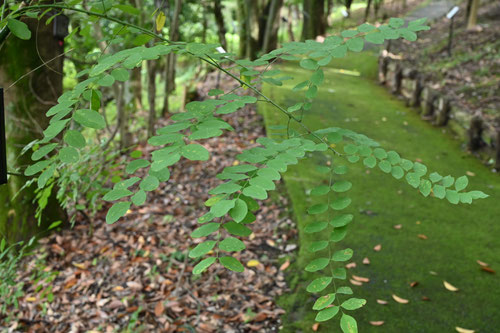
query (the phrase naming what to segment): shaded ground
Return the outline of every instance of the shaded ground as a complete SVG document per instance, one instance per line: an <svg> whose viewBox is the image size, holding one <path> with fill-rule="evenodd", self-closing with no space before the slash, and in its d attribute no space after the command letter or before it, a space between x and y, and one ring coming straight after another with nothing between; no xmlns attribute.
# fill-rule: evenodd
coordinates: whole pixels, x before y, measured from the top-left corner
<svg viewBox="0 0 500 333"><path fill-rule="evenodd" d="M172 169L170 181L162 183L142 208L130 210L124 218L111 226L104 223L105 210L93 222L80 220L74 229L60 231L40 241L42 246L19 267L19 282L24 282L24 295L19 300L19 309L10 309L10 318L0 317L0 327L12 332L97 332L244 332L248 331L275 332L280 325L280 315L284 312L275 305L275 299L286 290L283 271L287 266L280 267L284 260L279 258L296 247L285 243L296 234L286 213L287 199L274 197L257 215L255 232L246 239L247 248L239 258L241 262L248 266L244 273L237 274L215 265L200 277L193 276L190 271L196 262L186 257L187 251L196 244L189 235L198 225L196 219L204 213L200 208L208 197L207 191L222 182L214 176L234 161L234 156L263 136L262 120L251 108L225 117L236 130L220 138L208 140L205 145L211 152L211 159L203 164L182 160ZM42 270L52 275L53 281L34 279L36 272ZM213 74L204 86L203 97L215 83ZM143 146L138 148L147 156L153 147ZM228 91L233 87L222 86Z"/></svg>
<svg viewBox="0 0 500 333"><path fill-rule="evenodd" d="M450 21L441 15L438 16L430 31L420 33L417 42L396 42L391 44L390 51L400 57L408 64L426 74L426 83L430 84L435 89L446 93L458 107L471 113L481 112L484 118L491 121L498 120L500 125L500 2L481 3L478 16L478 26L470 31L466 31L465 2L460 5L460 9L454 20L454 36L452 42L452 57L448 55L448 40ZM425 17L437 12L430 8L443 2L434 2L410 15L413 18ZM445 5L440 8L445 10Z"/></svg>
<svg viewBox="0 0 500 333"><path fill-rule="evenodd" d="M354 200L348 210L356 216L346 238L339 246L353 248L355 253L352 261L356 266L348 270L348 279L354 275L368 278L369 282L358 286L348 281L344 284L352 287L356 296L366 298L369 303L355 313L361 332L453 332L456 326L492 333L497 331L499 326L500 290L491 287L500 283L498 275L483 271L476 260L485 261L493 269L499 271L500 234L498 197L500 193L500 180L477 160L460 149L459 143L430 125L375 83L376 67L376 55L364 53L344 61L338 61L332 67L358 70L362 73L360 77L343 74L333 70L325 70L325 81L311 110L305 116L305 123L313 129L335 126L348 128L367 135L380 143L384 148L396 150L409 160L421 160L432 171L458 176L468 173L472 188L483 190L492 196L471 205L453 206L444 201L423 197L404 182L396 180L377 169L369 170L359 164L349 165L350 172L346 178L354 184L348 194ZM324 176L314 171L316 165L326 162L320 155L291 168L284 177L292 203L299 232L299 254L287 275L292 291L281 297L279 303L288 312L283 318L285 326L284 332L311 332L315 313L310 310L316 299L304 290L312 277L302 269L313 257L305 249L313 239L303 229L311 221L305 213L306 208L316 202L307 195L307 190L326 181ZM293 105L299 96L287 93L294 83L290 83L282 88L266 87L266 93L283 105ZM263 104L260 109L264 115L267 127L285 122L282 116ZM304 80L305 73L298 67L280 67L299 81ZM319 332L337 332L338 319L319 325ZM409 300L409 304L400 304L391 299L392 293ZM443 280L461 289L452 293L444 287ZM369 321L385 321L381 327L370 326ZM377 304L377 299L388 301L387 305ZM361 263L366 256L370 262L369 266ZM374 251L374 246L381 244L380 252ZM411 282L419 282L412 288ZM338 164L347 163L339 159Z"/></svg>

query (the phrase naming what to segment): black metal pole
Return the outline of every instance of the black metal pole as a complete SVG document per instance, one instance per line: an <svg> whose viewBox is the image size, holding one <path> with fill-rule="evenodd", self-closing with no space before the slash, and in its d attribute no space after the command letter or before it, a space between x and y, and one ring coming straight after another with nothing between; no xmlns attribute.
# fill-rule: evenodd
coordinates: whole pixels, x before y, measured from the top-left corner
<svg viewBox="0 0 500 333"><path fill-rule="evenodd" d="M0 185L7 183L7 170L6 141L5 117L4 106L4 99L3 88L0 88Z"/></svg>

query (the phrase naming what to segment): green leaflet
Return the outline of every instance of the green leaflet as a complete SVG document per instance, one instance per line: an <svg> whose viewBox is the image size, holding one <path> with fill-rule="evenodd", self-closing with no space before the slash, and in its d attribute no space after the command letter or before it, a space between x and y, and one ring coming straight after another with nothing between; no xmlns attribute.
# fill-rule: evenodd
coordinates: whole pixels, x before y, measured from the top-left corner
<svg viewBox="0 0 500 333"><path fill-rule="evenodd" d="M231 252L236 252L245 249L245 247L244 243L240 240L236 238L232 237L228 237L223 240L219 243L219 247L222 251Z"/></svg>
<svg viewBox="0 0 500 333"><path fill-rule="evenodd" d="M345 192L351 189L353 184L348 181L342 180L343 181L338 181L333 184L332 186L332 190L333 190L336 192Z"/></svg>
<svg viewBox="0 0 500 333"><path fill-rule="evenodd" d="M312 293L320 292L330 285L333 279L332 277L321 277L314 280L307 286L306 291Z"/></svg>
<svg viewBox="0 0 500 333"><path fill-rule="evenodd" d="M118 200L125 197L132 195L132 192L127 189L119 188L109 191L103 198L103 200L108 201L113 201Z"/></svg>
<svg viewBox="0 0 500 333"><path fill-rule="evenodd" d="M105 121L102 115L95 111L90 109L83 109L75 111L73 115L74 120L79 123L83 126L95 129L102 129L106 127Z"/></svg>
<svg viewBox="0 0 500 333"><path fill-rule="evenodd" d="M132 203L128 202L120 202L113 204L113 206L108 210L106 217L106 222L107 224L111 224L115 222L120 218L126 214L129 209Z"/></svg>
<svg viewBox="0 0 500 333"><path fill-rule="evenodd" d="M239 223L233 222L228 222L223 225L224 229L225 229L231 234L237 236L244 237L248 237L252 232L252 230L243 225Z"/></svg>
<svg viewBox="0 0 500 333"><path fill-rule="evenodd" d="M31 159L34 161L36 161L40 159L48 154L55 149L58 145L57 143L51 143L53 144L48 144L41 147L32 154Z"/></svg>
<svg viewBox="0 0 500 333"><path fill-rule="evenodd" d="M150 165L150 162L146 160L142 159L137 159L128 163L128 164L125 169L126 173L131 174L135 173L138 169L146 167Z"/></svg>
<svg viewBox="0 0 500 333"><path fill-rule="evenodd" d="M143 205L145 203L147 196L145 191L144 190L140 190L136 192L131 198L132 203L137 206Z"/></svg>
<svg viewBox="0 0 500 333"><path fill-rule="evenodd" d="M319 232L325 229L328 225L328 223L326 222L315 222L308 224L304 229L304 231L307 233L314 233Z"/></svg>
<svg viewBox="0 0 500 333"><path fill-rule="evenodd" d="M86 141L84 137L79 131L73 130L69 130L65 132L64 138L64 142L65 142L69 145L75 148L84 148L86 145Z"/></svg>
<svg viewBox="0 0 500 333"><path fill-rule="evenodd" d="M216 243L216 241L210 240L211 241L206 241L199 244L189 252L189 257L192 258L197 258L202 256L206 254L210 251L212 250Z"/></svg>
<svg viewBox="0 0 500 333"><path fill-rule="evenodd" d="M207 236L214 232L218 230L220 226L220 223L207 223L193 231L191 234L192 239L193 238L199 238Z"/></svg>
<svg viewBox="0 0 500 333"><path fill-rule="evenodd" d="M318 311L323 309L332 304L335 299L335 295L334 293L330 293L317 299L313 306L313 310L317 310Z"/></svg>
<svg viewBox="0 0 500 333"><path fill-rule="evenodd" d="M321 322L326 321L334 317L339 311L339 307L337 306L332 306L334 307L330 307L321 311L317 314L315 319L317 322Z"/></svg>
<svg viewBox="0 0 500 333"><path fill-rule="evenodd" d="M208 160L209 156L209 153L207 149L202 146L198 144L191 144L184 146L181 150L181 155L190 160L197 161L197 160L204 161Z"/></svg>
<svg viewBox="0 0 500 333"><path fill-rule="evenodd" d="M235 201L237 200L232 199L234 200L221 200L216 203L211 207L210 212L211 213L216 217L221 217L227 214L231 208L232 209L235 205Z"/></svg>
<svg viewBox="0 0 500 333"><path fill-rule="evenodd" d="M230 210L230 216L235 220L233 221L239 222L243 221L248 212L248 207L245 201L241 199L236 199L234 207Z"/></svg>
<svg viewBox="0 0 500 333"><path fill-rule="evenodd" d="M344 313L341 318L341 320L340 325L343 332L344 333L356 333L358 332L356 320L352 317Z"/></svg>
<svg viewBox="0 0 500 333"><path fill-rule="evenodd" d="M237 272L242 272L244 271L244 267L236 258L227 256L225 257L223 257L219 258L220 263L225 267L230 270Z"/></svg>
<svg viewBox="0 0 500 333"><path fill-rule="evenodd" d="M153 191L157 189L159 185L159 181L157 177L149 175L144 178L139 185L141 190L148 191Z"/></svg>
<svg viewBox="0 0 500 333"><path fill-rule="evenodd" d="M29 40L31 37L31 32L28 28L28 27L25 23L15 19L9 18L7 21L7 25L10 31L17 37L24 40Z"/></svg>
<svg viewBox="0 0 500 333"><path fill-rule="evenodd" d="M335 261L346 261L352 258L353 254L353 250L348 248L343 250L337 251L332 255L332 260Z"/></svg>
<svg viewBox="0 0 500 333"><path fill-rule="evenodd" d="M357 298L350 298L342 303L341 306L343 308L347 310L355 310L359 308L360 308L366 304L366 300Z"/></svg>
<svg viewBox="0 0 500 333"><path fill-rule="evenodd" d="M193 271L192 271L194 275L198 275L202 273L216 261L216 259L217 258L212 257L204 259L197 264L193 269Z"/></svg>
<svg viewBox="0 0 500 333"><path fill-rule="evenodd" d="M330 260L331 259L326 258L319 258L312 260L305 268L306 271L310 272L314 272L322 269L325 268L328 264Z"/></svg>

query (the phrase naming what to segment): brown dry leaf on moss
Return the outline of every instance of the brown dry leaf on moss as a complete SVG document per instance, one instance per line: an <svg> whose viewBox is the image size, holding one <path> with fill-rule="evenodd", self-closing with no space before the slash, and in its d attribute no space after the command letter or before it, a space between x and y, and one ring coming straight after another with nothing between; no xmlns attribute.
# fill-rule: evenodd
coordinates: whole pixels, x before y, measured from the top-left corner
<svg viewBox="0 0 500 333"><path fill-rule="evenodd" d="M480 268L482 269L480 270L490 273L495 274L496 272L496 271L489 267L485 266Z"/></svg>
<svg viewBox="0 0 500 333"><path fill-rule="evenodd" d="M408 304L410 300L404 299L394 294L392 294L392 298L397 302L401 304Z"/></svg>
<svg viewBox="0 0 500 333"><path fill-rule="evenodd" d="M286 261L280 266L279 270L282 271L286 270L290 265L290 261L288 260Z"/></svg>
<svg viewBox="0 0 500 333"><path fill-rule="evenodd" d="M443 281L444 287L448 290L454 292L455 292L459 290L458 288L452 285L446 281Z"/></svg>
<svg viewBox="0 0 500 333"><path fill-rule="evenodd" d="M349 269L354 268L358 265L354 262L352 262L347 264L346 263L345 268Z"/></svg>
<svg viewBox="0 0 500 333"><path fill-rule="evenodd" d="M316 332L319 328L319 323L316 323L312 325L312 330Z"/></svg>
<svg viewBox="0 0 500 333"><path fill-rule="evenodd" d="M427 240L428 238L426 235L422 234L418 234L418 237L423 240Z"/></svg>
<svg viewBox="0 0 500 333"><path fill-rule="evenodd" d="M370 264L370 261L368 257L365 257L362 262L363 264L368 265Z"/></svg>
<svg viewBox="0 0 500 333"><path fill-rule="evenodd" d="M462 328L457 326L456 328L455 326L456 331L460 333L475 333L475 330L473 330Z"/></svg>
<svg viewBox="0 0 500 333"><path fill-rule="evenodd" d="M386 322L382 321L370 321L369 323L373 326L380 326L384 324Z"/></svg>
<svg viewBox="0 0 500 333"><path fill-rule="evenodd" d="M476 261L480 266L485 267L489 266L489 264L479 260L476 260Z"/></svg>
<svg viewBox="0 0 500 333"><path fill-rule="evenodd" d="M351 279L349 280L351 284L358 286L360 286L364 283Z"/></svg>
<svg viewBox="0 0 500 333"><path fill-rule="evenodd" d="M382 246L383 245L379 244L377 245L372 249L377 252L381 250Z"/></svg>
<svg viewBox="0 0 500 333"><path fill-rule="evenodd" d="M384 305L388 304L388 302L384 300L378 299L375 301L379 304Z"/></svg>
<svg viewBox="0 0 500 333"><path fill-rule="evenodd" d="M412 288L418 285L420 283L418 281L414 281L410 283L410 287L412 287Z"/></svg>
<svg viewBox="0 0 500 333"><path fill-rule="evenodd" d="M402 224L396 224L398 225L394 225L393 228L397 230L400 230L402 228Z"/></svg>
<svg viewBox="0 0 500 333"><path fill-rule="evenodd" d="M352 278L357 281L362 282L368 283L370 280L369 278L353 275L352 274Z"/></svg>

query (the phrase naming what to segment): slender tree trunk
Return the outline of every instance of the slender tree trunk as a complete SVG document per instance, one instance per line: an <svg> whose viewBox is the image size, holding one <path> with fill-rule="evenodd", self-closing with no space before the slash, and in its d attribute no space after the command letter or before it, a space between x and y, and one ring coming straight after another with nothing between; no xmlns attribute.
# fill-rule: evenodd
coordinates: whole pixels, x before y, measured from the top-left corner
<svg viewBox="0 0 500 333"><path fill-rule="evenodd" d="M470 14L472 3L473 0L467 0L466 9L465 20L465 24L467 25Z"/></svg>
<svg viewBox="0 0 500 333"><path fill-rule="evenodd" d="M156 60L151 60L147 61L147 65L148 99L149 108L147 138L149 138L154 135L156 116Z"/></svg>
<svg viewBox="0 0 500 333"><path fill-rule="evenodd" d="M367 0L367 5L365 9L364 22L366 22L368 20L370 9L372 2L372 0Z"/></svg>
<svg viewBox="0 0 500 333"><path fill-rule="evenodd" d="M470 9L470 13L468 17L468 21L467 28L469 30L474 28L477 24L477 14L480 0L472 0L471 8Z"/></svg>
<svg viewBox="0 0 500 333"><path fill-rule="evenodd" d="M46 19L39 22L33 18L25 20L32 33L32 38L28 40L20 40L11 34L0 48L0 86L7 88L16 80L27 73L32 73L5 91L7 146L7 163L9 171L19 167L21 172L32 163L29 152L23 155L20 154L22 148L35 139L42 137L42 131L49 125L49 120L45 115L48 109L57 104L58 97L62 94L63 62L63 56L49 62L50 69L46 66L42 66L42 59L47 62L63 53L63 44L52 35L52 24L46 24ZM36 203L34 204L36 183L18 193L24 184L31 179L23 176L11 176L7 184L0 186L0 238L4 236L11 241L28 238L38 230L38 223L34 216ZM41 221L42 228L58 220L66 220L66 214L60 207L55 197L56 188L53 187ZM38 51L36 47L35 33L38 41Z"/></svg>
<svg viewBox="0 0 500 333"><path fill-rule="evenodd" d="M353 0L346 0L345 2L346 10L347 14L348 12L348 17L352 16L351 15L351 7Z"/></svg>
<svg viewBox="0 0 500 333"><path fill-rule="evenodd" d="M324 35L326 32L326 25L324 12L325 6L324 0L304 0L303 5L304 10L303 17L303 23L302 38L303 40L310 39L315 39L319 35Z"/></svg>
<svg viewBox="0 0 500 333"><path fill-rule="evenodd" d="M264 37L262 49L263 53L267 53L273 49L277 48L277 36L279 28L280 17L279 14L283 1L284 0L271 0L270 4L269 13L267 19L264 35Z"/></svg>
<svg viewBox="0 0 500 333"><path fill-rule="evenodd" d="M132 93L134 97L134 102L136 109L141 110L143 109L142 100L142 82L141 67L137 67L133 69L132 68L131 75L131 81L130 79Z"/></svg>
<svg viewBox="0 0 500 333"><path fill-rule="evenodd" d="M289 36L290 41L294 41L295 39L293 29L293 13L291 8L290 5L287 9L288 11L288 15L287 20L288 20L287 24L287 28Z"/></svg>
<svg viewBox="0 0 500 333"><path fill-rule="evenodd" d="M165 93L162 114L165 117L170 112L169 107L169 96L175 89L175 78L176 72L175 68L176 64L176 53L169 53L167 56L165 70ZM182 6L182 0L175 0L174 10L173 14L171 18L171 23L169 37L170 41L177 41L179 37L179 24L180 14Z"/></svg>
<svg viewBox="0 0 500 333"><path fill-rule="evenodd" d="M222 12L221 0L214 0L214 15L216 24L218 29L218 33L219 41L224 50L228 51L226 37L226 30L224 22L224 18Z"/></svg>

